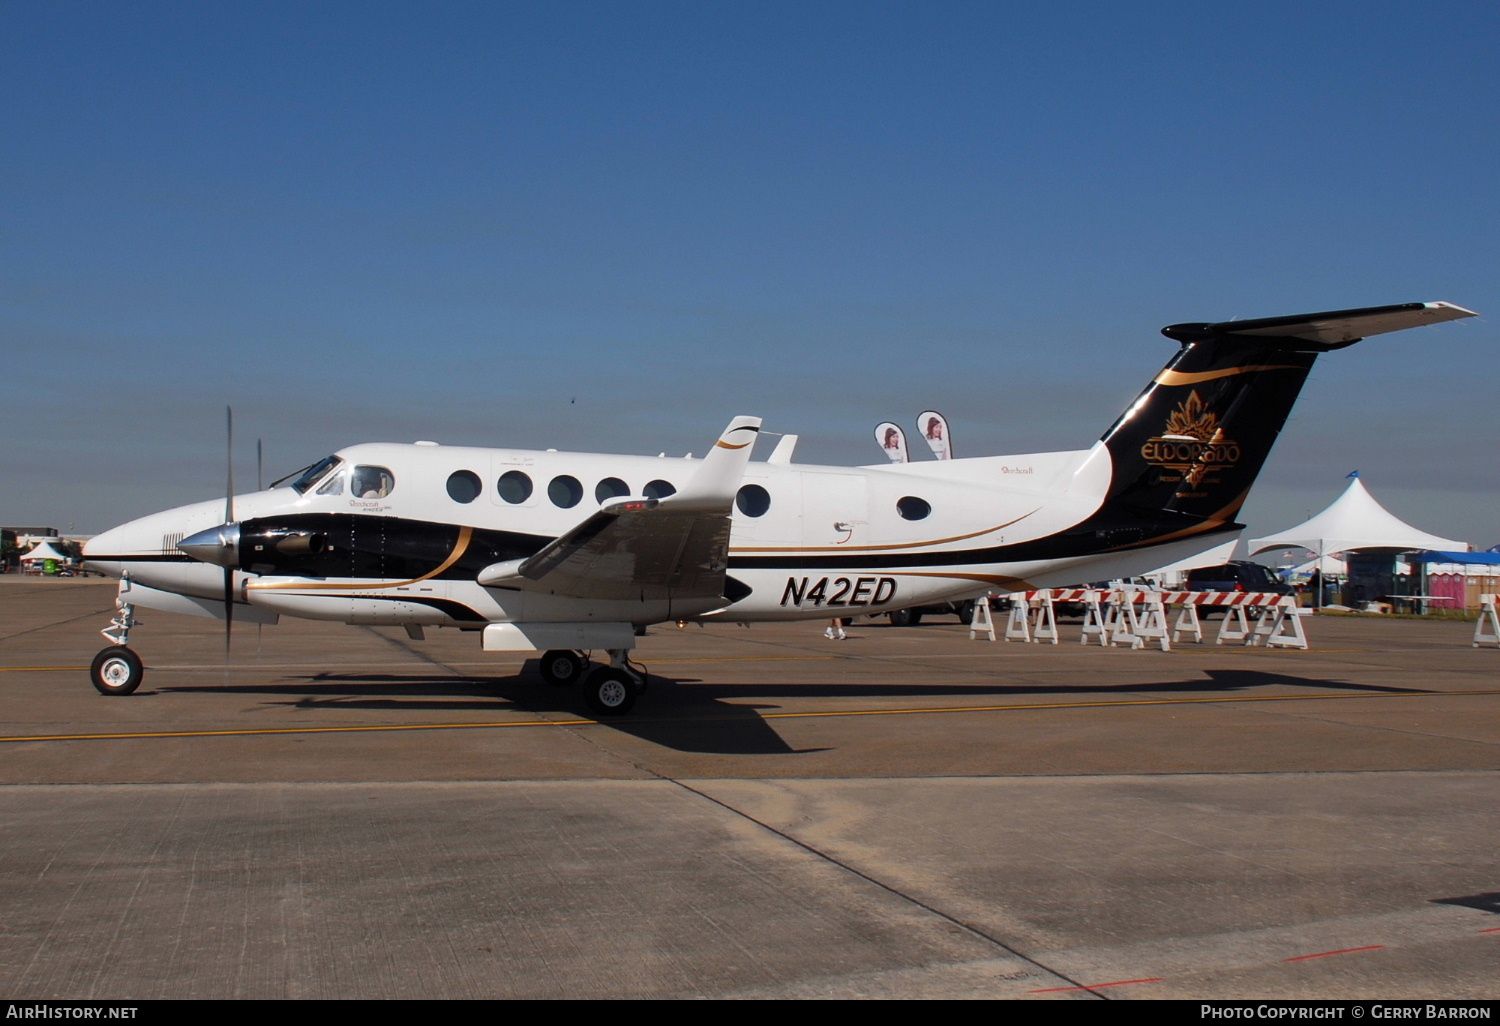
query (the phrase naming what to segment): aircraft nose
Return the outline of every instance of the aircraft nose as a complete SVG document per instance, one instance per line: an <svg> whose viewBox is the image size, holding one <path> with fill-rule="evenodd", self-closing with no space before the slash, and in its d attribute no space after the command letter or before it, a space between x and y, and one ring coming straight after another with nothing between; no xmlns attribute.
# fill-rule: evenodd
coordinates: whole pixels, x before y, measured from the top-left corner
<svg viewBox="0 0 1500 1026"><path fill-rule="evenodd" d="M97 558L103 555L116 553L121 547L123 533L120 528L115 528L108 531L95 535L84 542L82 549L83 559Z"/></svg>
<svg viewBox="0 0 1500 1026"><path fill-rule="evenodd" d="M227 567L235 567L239 561L240 527L239 523L227 523L195 533L179 542L176 547L193 558L205 562Z"/></svg>

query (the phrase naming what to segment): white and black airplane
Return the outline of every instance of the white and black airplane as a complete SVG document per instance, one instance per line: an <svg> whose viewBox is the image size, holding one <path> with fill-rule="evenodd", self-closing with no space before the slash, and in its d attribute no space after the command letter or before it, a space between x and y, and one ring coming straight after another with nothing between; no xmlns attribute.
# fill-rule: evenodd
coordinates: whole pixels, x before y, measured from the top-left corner
<svg viewBox="0 0 1500 1026"><path fill-rule="evenodd" d="M136 606L264 624L283 615L358 624L404 626L415 639L429 626L475 631L487 651L540 651L542 677L560 685L584 678L591 650L607 651L610 661L587 674L586 699L598 714L624 714L633 704L643 680L628 658L639 627L666 621L762 621L852 616L975 596L1142 574L1173 564L1218 562L1243 527L1235 520L1318 354L1347 346L1366 336L1473 316L1468 309L1436 302L1166 327L1180 349L1095 445L1083 450L846 468L794 464L788 435L763 462L750 461L761 420L736 416L701 460L379 442L351 446L262 491L177 508L123 524L87 542L87 565L121 579L118 614L92 667L92 681L103 694L129 695L143 680L142 661L126 644Z"/></svg>

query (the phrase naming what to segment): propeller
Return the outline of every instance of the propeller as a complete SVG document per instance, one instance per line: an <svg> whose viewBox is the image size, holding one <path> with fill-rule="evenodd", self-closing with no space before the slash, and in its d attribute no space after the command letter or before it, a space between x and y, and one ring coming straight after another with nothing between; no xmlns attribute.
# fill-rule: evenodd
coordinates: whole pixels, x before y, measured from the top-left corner
<svg viewBox="0 0 1500 1026"><path fill-rule="evenodd" d="M233 439L233 414L231 406L226 406L227 466L226 496L224 521L227 525L235 523L234 506ZM224 569L225 646L226 660L230 650L233 623L234 589L234 567L228 564Z"/></svg>
<svg viewBox="0 0 1500 1026"><path fill-rule="evenodd" d="M257 492L265 490L263 475L263 440L258 438L256 449L257 479ZM262 651L262 634L264 623L258 620L256 624L256 656L259 661Z"/></svg>

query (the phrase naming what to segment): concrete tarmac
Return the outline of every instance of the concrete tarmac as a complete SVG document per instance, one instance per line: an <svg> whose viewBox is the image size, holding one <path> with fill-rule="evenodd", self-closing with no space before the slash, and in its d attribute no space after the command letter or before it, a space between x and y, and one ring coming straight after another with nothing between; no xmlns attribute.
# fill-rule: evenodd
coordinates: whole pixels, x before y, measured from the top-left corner
<svg viewBox="0 0 1500 1026"><path fill-rule="evenodd" d="M0 888L7 912L0 934L0 992L10 998L353 997L616 997L1495 998L1500 957L1500 651L1472 649L1464 622L1312 617L1310 652L1185 645L1170 653L1080 647L1069 624L1060 646L974 642L952 618L903 629L860 620L843 643L823 639L821 623L652 629L636 652L652 684L629 717L596 723L574 690L546 686L524 659L481 654L475 635L437 630L415 643L401 631L286 620L276 627L237 626L227 662L221 623L146 611L131 640L149 670L133 697L98 696L85 673L113 607L114 582L0 578Z"/></svg>

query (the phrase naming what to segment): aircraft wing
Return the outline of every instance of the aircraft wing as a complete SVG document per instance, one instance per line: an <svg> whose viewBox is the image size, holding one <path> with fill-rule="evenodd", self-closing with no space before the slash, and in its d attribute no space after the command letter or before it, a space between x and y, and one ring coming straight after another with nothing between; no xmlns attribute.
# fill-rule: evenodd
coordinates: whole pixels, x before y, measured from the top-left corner
<svg viewBox="0 0 1500 1026"><path fill-rule="evenodd" d="M488 568L479 575L481 585L510 586L585 599L625 599L629 600L719 598L724 594L732 508L761 423L759 418L741 416L731 422L682 490L662 500L631 498L614 500L527 559Z"/></svg>

